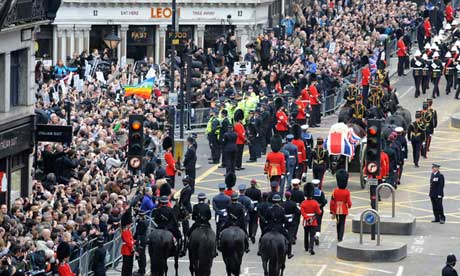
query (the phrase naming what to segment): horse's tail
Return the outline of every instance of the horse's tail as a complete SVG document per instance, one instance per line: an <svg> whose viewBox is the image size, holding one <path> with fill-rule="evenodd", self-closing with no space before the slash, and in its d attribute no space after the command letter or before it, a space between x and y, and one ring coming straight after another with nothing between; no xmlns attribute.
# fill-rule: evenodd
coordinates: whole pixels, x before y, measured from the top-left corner
<svg viewBox="0 0 460 276"><path fill-rule="evenodd" d="M212 262L213 262L215 247L215 240L214 242L207 236L206 235L206 239L201 242L201 246L199 248L198 256L197 260L199 269L199 274L197 275L211 275Z"/></svg>
<svg viewBox="0 0 460 276"><path fill-rule="evenodd" d="M268 262L269 266L268 268L269 276L279 276L279 271L278 248L278 244L277 244L275 239L271 239L267 241L271 244L266 248L270 248L275 250L268 250Z"/></svg>

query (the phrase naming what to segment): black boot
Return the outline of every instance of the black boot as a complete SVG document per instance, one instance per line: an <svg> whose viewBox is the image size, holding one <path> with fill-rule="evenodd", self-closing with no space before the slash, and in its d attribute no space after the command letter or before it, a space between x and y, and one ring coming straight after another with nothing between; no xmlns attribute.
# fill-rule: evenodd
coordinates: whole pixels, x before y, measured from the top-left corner
<svg viewBox="0 0 460 276"><path fill-rule="evenodd" d="M181 238L178 242L178 247L177 245L179 253L179 257L184 257L185 255L185 253L183 247L184 242Z"/></svg>
<svg viewBox="0 0 460 276"><path fill-rule="evenodd" d="M292 253L292 247L291 243L288 242L288 256L287 254L288 258L289 259L290 259L294 257L294 255Z"/></svg>
<svg viewBox="0 0 460 276"><path fill-rule="evenodd" d="M246 234L245 241L245 253L249 253L250 252L249 245L249 240L247 235Z"/></svg>

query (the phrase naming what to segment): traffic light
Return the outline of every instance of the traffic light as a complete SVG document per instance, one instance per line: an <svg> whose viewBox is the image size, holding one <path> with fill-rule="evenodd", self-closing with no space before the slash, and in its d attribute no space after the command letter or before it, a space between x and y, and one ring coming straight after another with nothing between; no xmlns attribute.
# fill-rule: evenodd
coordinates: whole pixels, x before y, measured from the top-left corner
<svg viewBox="0 0 460 276"><path fill-rule="evenodd" d="M143 129L144 117L143 115L129 115L129 123L128 146L128 162L130 170L137 170L141 168L142 163L142 159L144 155L144 133Z"/></svg>
<svg viewBox="0 0 460 276"><path fill-rule="evenodd" d="M368 119L367 136L367 143L365 155L365 159L366 169L368 176L372 176L375 177L379 175L380 171L380 160L381 144L381 140L382 120Z"/></svg>
<svg viewBox="0 0 460 276"><path fill-rule="evenodd" d="M190 55L187 58L187 85L188 83L191 87L191 91L194 88L199 88L201 85L201 77L203 66L202 62L199 61L194 58L194 56Z"/></svg>

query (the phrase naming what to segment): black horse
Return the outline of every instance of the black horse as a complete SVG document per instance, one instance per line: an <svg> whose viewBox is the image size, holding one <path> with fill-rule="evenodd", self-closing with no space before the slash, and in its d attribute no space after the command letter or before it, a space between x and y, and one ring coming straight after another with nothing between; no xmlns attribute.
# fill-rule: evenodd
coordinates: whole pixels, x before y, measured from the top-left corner
<svg viewBox="0 0 460 276"><path fill-rule="evenodd" d="M263 268L264 272L264 276L282 276L285 268L285 264L287 251L288 247L286 238L280 233L274 231L270 231L263 236L260 241L260 249Z"/></svg>
<svg viewBox="0 0 460 276"><path fill-rule="evenodd" d="M174 256L175 275L178 276L178 262L179 256L178 251L174 243L174 239L172 233L166 230L160 229L152 229L148 237L149 252L151 265L151 276L167 276L168 267L167 264L167 260L170 256Z"/></svg>
<svg viewBox="0 0 460 276"><path fill-rule="evenodd" d="M192 276L210 276L214 257L216 248L216 236L214 231L208 226L201 226L192 231L190 236L188 249L189 251L189 258L190 264L189 268Z"/></svg>
<svg viewBox="0 0 460 276"><path fill-rule="evenodd" d="M231 226L222 231L220 238L220 246L223 257L224 262L226 266L227 275L229 276L233 275L237 276L240 275L240 270L242 259L245 249L245 233L242 229L237 226Z"/></svg>

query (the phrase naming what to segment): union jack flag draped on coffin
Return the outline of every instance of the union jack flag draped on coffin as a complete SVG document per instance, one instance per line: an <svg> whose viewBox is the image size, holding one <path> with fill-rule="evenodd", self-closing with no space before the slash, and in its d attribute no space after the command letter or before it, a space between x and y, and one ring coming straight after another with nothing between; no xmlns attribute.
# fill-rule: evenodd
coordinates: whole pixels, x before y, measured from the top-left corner
<svg viewBox="0 0 460 276"><path fill-rule="evenodd" d="M362 139L354 132L352 128L347 128L349 127L342 123L337 123L332 126L328 135L324 142L324 146L328 151L330 155L344 155L352 159L354 156L356 144L357 146Z"/></svg>

